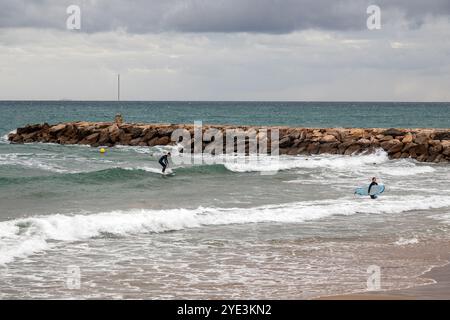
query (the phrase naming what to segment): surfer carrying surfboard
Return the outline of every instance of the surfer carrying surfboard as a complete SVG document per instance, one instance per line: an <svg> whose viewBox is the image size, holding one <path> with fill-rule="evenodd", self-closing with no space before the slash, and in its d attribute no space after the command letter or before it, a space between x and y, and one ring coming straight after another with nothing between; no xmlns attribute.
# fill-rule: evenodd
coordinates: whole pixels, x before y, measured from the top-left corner
<svg viewBox="0 0 450 320"><path fill-rule="evenodd" d="M377 186L378 184L376 180L376 177L373 177L372 180L371 184L369 185L368 192L369 196L370 194L371 199L375 199L378 197L375 195L371 195L370 193L371 189L373 186Z"/></svg>
<svg viewBox="0 0 450 320"><path fill-rule="evenodd" d="M355 189L354 194L361 196L370 196L371 199L377 199L378 195L382 194L385 190L385 186L382 184L378 184L377 182L377 178L373 177L371 182L370 185L366 186L359 187Z"/></svg>
<svg viewBox="0 0 450 320"><path fill-rule="evenodd" d="M163 155L159 160L158 163L159 161L159 163L162 167L162 172L164 173L169 164L168 157L172 156L171 155L171 154L169 151L168 153Z"/></svg>

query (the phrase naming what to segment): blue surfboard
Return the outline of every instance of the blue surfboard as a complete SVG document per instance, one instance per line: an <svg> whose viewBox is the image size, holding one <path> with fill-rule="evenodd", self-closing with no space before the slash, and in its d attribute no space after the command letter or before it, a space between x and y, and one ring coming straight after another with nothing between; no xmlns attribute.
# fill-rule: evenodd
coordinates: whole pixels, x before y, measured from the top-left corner
<svg viewBox="0 0 450 320"><path fill-rule="evenodd" d="M371 187L370 194L368 192L369 185L362 187L356 188L354 193L358 195L364 196L373 195L378 195L384 192L385 190L385 186L381 184Z"/></svg>

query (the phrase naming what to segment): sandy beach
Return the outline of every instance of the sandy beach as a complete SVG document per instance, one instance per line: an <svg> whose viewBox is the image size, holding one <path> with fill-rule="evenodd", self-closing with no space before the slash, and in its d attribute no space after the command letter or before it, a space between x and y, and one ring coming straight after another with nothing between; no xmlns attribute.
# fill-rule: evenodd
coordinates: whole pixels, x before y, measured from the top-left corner
<svg viewBox="0 0 450 320"><path fill-rule="evenodd" d="M418 286L400 290L382 291L352 294L322 297L318 300L448 300L450 296L450 263L442 267L437 267L422 275L421 278L431 279L436 283Z"/></svg>

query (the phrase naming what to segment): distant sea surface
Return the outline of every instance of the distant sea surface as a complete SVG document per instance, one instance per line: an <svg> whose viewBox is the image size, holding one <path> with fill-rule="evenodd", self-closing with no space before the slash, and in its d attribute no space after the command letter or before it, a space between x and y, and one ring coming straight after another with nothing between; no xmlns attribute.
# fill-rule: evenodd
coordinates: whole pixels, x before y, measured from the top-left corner
<svg viewBox="0 0 450 320"><path fill-rule="evenodd" d="M353 156L329 155L303 156L281 156L275 164L271 158L235 163L173 164L174 176L161 176L157 157L174 148L169 146L143 147L110 147L104 156L96 148L74 145L40 144L11 145L7 142L6 135L18 127L33 123L76 121L110 121L120 112L127 122L154 123L193 123L196 119L210 124L281 125L300 127L365 127L450 128L450 103L286 102L60 102L2 101L0 107L0 298L128 298L157 299L186 298L299 299L367 290L368 271L380 268L380 289L385 290L408 287L429 283L421 274L433 267L446 264L450 253L450 168L448 164L419 163L411 159L389 160L386 153L380 150L373 154ZM386 185L386 192L375 200L353 195L355 187L367 185L373 175ZM274 175L260 174L276 169L280 170Z"/></svg>
<svg viewBox="0 0 450 320"><path fill-rule="evenodd" d="M73 121L111 121L116 113L121 113L127 122L191 123L195 120L201 120L205 123L224 124L257 125L278 125L308 127L356 127L445 128L450 127L450 103L402 103L380 102L125 102L120 102L34 101L0 101L0 132L6 132L29 123Z"/></svg>

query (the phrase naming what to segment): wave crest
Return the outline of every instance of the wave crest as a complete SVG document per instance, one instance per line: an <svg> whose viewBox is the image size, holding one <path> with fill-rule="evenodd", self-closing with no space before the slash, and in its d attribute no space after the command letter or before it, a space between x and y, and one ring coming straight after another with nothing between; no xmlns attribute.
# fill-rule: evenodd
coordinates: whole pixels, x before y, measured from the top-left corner
<svg viewBox="0 0 450 320"><path fill-rule="evenodd" d="M52 241L75 241L84 240L106 234L112 234L120 236L143 233L155 233L201 227L211 225L223 225L267 222L288 223L298 223L325 218L334 215L352 215L360 213L373 214L394 214L414 210L425 210L433 208L450 207L450 198L445 196L420 197L414 196L400 198L396 197L385 197L374 202L369 207L364 200L352 198L300 202L247 208L210 208L155 210L146 209L85 214L65 215L57 214L45 216L39 216L0 222L0 264L8 263L19 257L25 257L39 251L45 250L56 244Z"/></svg>

